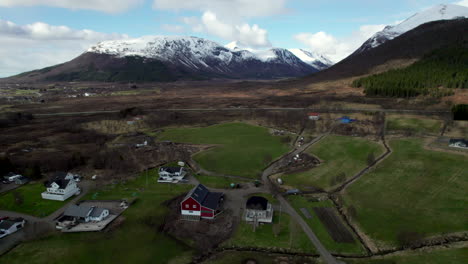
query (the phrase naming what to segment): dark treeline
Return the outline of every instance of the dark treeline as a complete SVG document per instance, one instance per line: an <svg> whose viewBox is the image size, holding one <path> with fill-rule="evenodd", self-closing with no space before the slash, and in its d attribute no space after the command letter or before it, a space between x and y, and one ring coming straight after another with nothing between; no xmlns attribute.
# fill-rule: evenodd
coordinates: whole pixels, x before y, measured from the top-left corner
<svg viewBox="0 0 468 264"><path fill-rule="evenodd" d="M454 118L454 120L468 120L468 104L461 104L453 106L452 111Z"/></svg>
<svg viewBox="0 0 468 264"><path fill-rule="evenodd" d="M419 61L408 67L401 69L397 69L355 80L352 85L355 87L364 87L366 95L371 96L404 97L402 98L412 97L420 95L429 95L437 97L445 96L453 94L451 90L445 88L468 88L468 43L457 45L442 49L437 50L425 56Z"/></svg>

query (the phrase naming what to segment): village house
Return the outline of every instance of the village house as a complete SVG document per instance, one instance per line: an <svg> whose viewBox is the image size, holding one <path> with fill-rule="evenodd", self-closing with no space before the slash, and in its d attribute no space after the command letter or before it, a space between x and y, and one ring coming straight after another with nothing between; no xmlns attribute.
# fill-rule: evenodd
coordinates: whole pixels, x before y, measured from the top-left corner
<svg viewBox="0 0 468 264"><path fill-rule="evenodd" d="M68 226L73 226L79 223L97 222L101 222L109 216L109 210L104 208L89 206L72 205L67 208L63 214L58 220L56 224L57 229L61 229Z"/></svg>
<svg viewBox="0 0 468 264"><path fill-rule="evenodd" d="M30 180L30 179L24 176L20 176L20 177L15 178L14 182L16 182L14 183L20 185L28 183Z"/></svg>
<svg viewBox="0 0 468 264"><path fill-rule="evenodd" d="M22 175L20 174L15 173L12 172L8 173L8 174L4 176L4 179L10 182L14 182L15 180L16 179L22 177Z"/></svg>
<svg viewBox="0 0 468 264"><path fill-rule="evenodd" d="M201 219L213 219L222 212L222 205L224 197L224 194L219 192L210 192L204 185L200 184L192 189L185 197L181 203L181 214L183 220L199 221Z"/></svg>
<svg viewBox="0 0 468 264"><path fill-rule="evenodd" d="M158 182L163 183L169 183L178 182L182 180L183 180L187 173L185 168L183 167L160 167L159 170L159 177Z"/></svg>
<svg viewBox="0 0 468 264"><path fill-rule="evenodd" d="M54 175L54 177L45 183L46 191L41 194L42 198L52 200L63 201L67 200L71 196L80 194L81 191L76 182L74 178L74 175L70 173L59 172Z"/></svg>
<svg viewBox="0 0 468 264"><path fill-rule="evenodd" d="M25 223L25 220L21 218L16 218L18 219L13 219L1 220L0 223L0 238L7 236L15 232L24 227Z"/></svg>
<svg viewBox="0 0 468 264"><path fill-rule="evenodd" d="M320 118L320 114L318 113L308 113L308 119L311 120L319 120Z"/></svg>
<svg viewBox="0 0 468 264"><path fill-rule="evenodd" d="M450 139L449 144L450 147L459 148L468 149L468 140L460 139Z"/></svg>
<svg viewBox="0 0 468 264"><path fill-rule="evenodd" d="M244 215L244 220L248 222L253 222L254 224L263 223L272 223L273 219L273 213L274 211L272 206L266 198L258 196L252 196L247 200L246 207Z"/></svg>

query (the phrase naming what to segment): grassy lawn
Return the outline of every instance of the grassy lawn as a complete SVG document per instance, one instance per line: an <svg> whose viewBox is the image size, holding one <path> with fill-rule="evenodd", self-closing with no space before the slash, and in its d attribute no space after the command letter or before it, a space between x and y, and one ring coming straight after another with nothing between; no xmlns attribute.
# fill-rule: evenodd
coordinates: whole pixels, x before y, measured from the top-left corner
<svg viewBox="0 0 468 264"><path fill-rule="evenodd" d="M254 233L253 230L253 226L244 221L241 221L233 237L222 245L227 246L248 247L267 248L279 248L288 249L295 252L308 253L315 253L315 248L312 244L309 239L298 224L291 220L289 215L284 213L281 214L281 220L279 212L275 212L273 222L276 223L280 223L280 231L277 237L274 235L273 224L260 225Z"/></svg>
<svg viewBox="0 0 468 264"><path fill-rule="evenodd" d="M257 178L263 169L269 162L287 152L289 148L288 143L282 142L283 137L275 136L271 135L267 128L250 125L242 123L229 123L199 128L172 128L166 130L157 138L161 140L168 140L185 143L206 144L218 144L219 146L197 154L193 157L203 168L207 170L224 174Z"/></svg>
<svg viewBox="0 0 468 264"><path fill-rule="evenodd" d="M14 190L5 193L0 196L0 208L4 210L13 211L31 215L40 217L44 217L49 215L65 205L67 202L48 200L42 199L41 193L45 191L44 185L40 183L31 183L22 186ZM15 202L15 192L18 193L18 197L24 199L22 203Z"/></svg>
<svg viewBox="0 0 468 264"><path fill-rule="evenodd" d="M387 118L387 131L406 131L419 134L423 133L434 134L438 134L442 126L442 121L440 120L421 117L410 116L400 115L389 115Z"/></svg>
<svg viewBox="0 0 468 264"><path fill-rule="evenodd" d="M56 264L67 263L72 264L77 263L169 263L187 263L191 261L192 249L159 232L158 228L167 212L167 208L160 203L188 191L193 186L185 185L168 185L149 182L147 187L145 177L140 177L136 180L130 181L125 184L113 185L99 191L97 195L93 191L86 199L92 198L105 199L114 199L138 197L139 199L128 209L124 213L125 221L112 232L90 233L74 233L64 234L58 233L40 240L23 243L7 254L1 257L0 262L14 264L28 263L32 264L47 263Z"/></svg>
<svg viewBox="0 0 468 264"><path fill-rule="evenodd" d="M195 176L200 182L202 184L210 188L223 189L229 189L231 183L237 183L241 184L250 182L248 181L247 181L239 179L223 177L216 176L198 175L199 176Z"/></svg>
<svg viewBox="0 0 468 264"><path fill-rule="evenodd" d="M286 185L298 188L302 188L307 186L311 186L326 189L336 186L345 181L345 179L350 178L366 167L369 154L373 152L375 159L384 152L384 147L377 143L360 138L345 136L332 135L325 138L307 150L311 154L315 155L323 161L319 166L308 171L282 176ZM337 180L338 175L344 175L343 179Z"/></svg>
<svg viewBox="0 0 468 264"><path fill-rule="evenodd" d="M353 206L356 210L356 221L371 238L393 245L399 244L397 237L404 232L416 232L424 236L428 236L466 230L466 213L468 209L468 197L466 193L468 186L468 179L466 175L468 168L468 157L460 155L424 150L422 139L400 139L390 141L390 147L395 151L374 170L349 187L344 196L345 203L349 206Z"/></svg>
<svg viewBox="0 0 468 264"><path fill-rule="evenodd" d="M355 243L339 243L334 241L327 231L326 228L319 219L313 210L314 207L334 207L332 202L329 200L318 202L312 202L308 201L306 197L302 196L289 196L288 199L291 204L295 209L303 218L308 224L326 248L330 251L334 253L347 254L361 254L366 253L364 249L356 238ZM300 208L307 208L313 218L307 219L300 210Z"/></svg>
<svg viewBox="0 0 468 264"><path fill-rule="evenodd" d="M228 251L220 253L213 259L202 262L205 264L245 264L247 260L255 260L257 264L285 263L295 263L308 264L317 263L314 259L309 257L293 256L289 256L270 254L258 252L244 252ZM291 262L283 262L286 260Z"/></svg>
<svg viewBox="0 0 468 264"><path fill-rule="evenodd" d="M440 249L435 251L427 252L415 252L407 253L403 255L397 256L382 257L370 259L359 259L351 260L347 259L346 262L352 264L438 264L442 263L459 264L464 264L468 258L468 248L459 248L457 249Z"/></svg>

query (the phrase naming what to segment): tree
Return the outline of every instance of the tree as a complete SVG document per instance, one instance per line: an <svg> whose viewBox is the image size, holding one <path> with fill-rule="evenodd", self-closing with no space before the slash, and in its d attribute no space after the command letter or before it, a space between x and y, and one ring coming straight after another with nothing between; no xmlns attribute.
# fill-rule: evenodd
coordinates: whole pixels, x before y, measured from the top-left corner
<svg viewBox="0 0 468 264"><path fill-rule="evenodd" d="M14 170L14 166L13 165L8 157L0 157L0 176L1 176L10 172Z"/></svg>

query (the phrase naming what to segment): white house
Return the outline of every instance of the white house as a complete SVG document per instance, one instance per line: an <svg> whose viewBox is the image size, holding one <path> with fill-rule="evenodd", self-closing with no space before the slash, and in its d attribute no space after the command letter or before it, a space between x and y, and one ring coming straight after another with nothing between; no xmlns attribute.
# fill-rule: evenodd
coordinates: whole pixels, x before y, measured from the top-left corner
<svg viewBox="0 0 468 264"><path fill-rule="evenodd" d="M187 173L184 167L160 167L159 170L159 177L158 182L163 182L168 183L177 182L181 180L185 177Z"/></svg>
<svg viewBox="0 0 468 264"><path fill-rule="evenodd" d="M80 194L81 191L74 179L74 175L70 173L59 172L55 174L53 178L45 183L46 191L41 194L42 198L45 199L63 201L67 200L71 196Z"/></svg>
<svg viewBox="0 0 468 264"><path fill-rule="evenodd" d="M0 238L4 237L13 233L24 227L25 221L24 219L20 218L16 219L10 220L4 220L0 221Z"/></svg>
<svg viewBox="0 0 468 264"><path fill-rule="evenodd" d="M244 215L245 221L249 222L253 222L254 224L263 223L272 223L273 219L273 208L266 198L258 196L253 196L248 199L246 205L246 209Z"/></svg>
<svg viewBox="0 0 468 264"><path fill-rule="evenodd" d="M80 223L96 222L100 222L107 218L110 214L108 209L98 207L90 206L72 205L66 209L63 214L58 220L56 225L57 229L61 229L66 226L73 225Z"/></svg>
<svg viewBox="0 0 468 264"><path fill-rule="evenodd" d="M468 141L463 139L450 139L449 144L450 148L451 147L459 148L468 149Z"/></svg>

